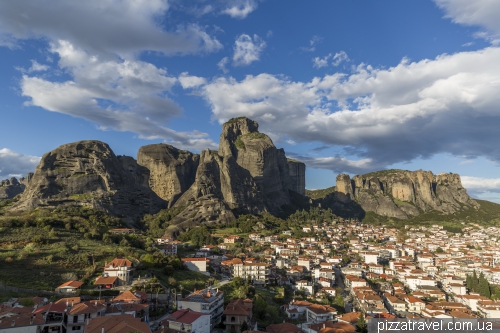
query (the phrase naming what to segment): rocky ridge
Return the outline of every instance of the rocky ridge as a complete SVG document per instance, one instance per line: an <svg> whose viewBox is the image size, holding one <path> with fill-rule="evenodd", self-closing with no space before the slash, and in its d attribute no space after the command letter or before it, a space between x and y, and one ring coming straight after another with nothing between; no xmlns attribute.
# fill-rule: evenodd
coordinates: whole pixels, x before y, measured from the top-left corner
<svg viewBox="0 0 500 333"><path fill-rule="evenodd" d="M136 219L145 213L155 213L165 207L180 207L184 208L172 223L172 233L203 223L219 223L234 220L235 214L244 213L258 214L265 211L279 213L283 206L291 204L290 190L301 194L305 194L305 165L299 161L287 160L283 149L277 149L267 135L258 132L258 123L244 117L229 120L223 127L218 151L205 150L199 155L164 144L147 145L139 149L137 159L126 156L116 156L106 143L94 140L82 141L63 145L44 155L18 201L8 209L15 210L29 210L38 207L56 207L62 205L80 205L102 210L115 215Z"/></svg>
<svg viewBox="0 0 500 333"><path fill-rule="evenodd" d="M108 145L100 141L88 140L63 145L44 155L41 160L20 199L11 209L16 210L29 210L38 207L56 207L62 205L75 205L86 206L105 211L118 216L133 218L145 213L155 213L167 204L151 190L148 183L149 175L149 170L139 165L132 157L115 155Z"/></svg>
<svg viewBox="0 0 500 333"><path fill-rule="evenodd" d="M469 196L463 187L459 174L443 173L436 175L428 171L385 170L363 175L357 175L352 178L345 174L338 175L336 181L336 191L332 194L339 202L346 203L353 201L359 204L364 211L371 211L383 216L406 219L432 210L446 214L452 214L462 210L473 208L478 209L480 205Z"/></svg>

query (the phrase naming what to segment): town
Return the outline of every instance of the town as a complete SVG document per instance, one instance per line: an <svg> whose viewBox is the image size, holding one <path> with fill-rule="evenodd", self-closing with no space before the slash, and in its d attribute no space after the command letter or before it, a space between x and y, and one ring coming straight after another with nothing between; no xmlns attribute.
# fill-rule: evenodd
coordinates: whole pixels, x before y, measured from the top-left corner
<svg viewBox="0 0 500 333"><path fill-rule="evenodd" d="M203 289L186 290L167 288L151 276L138 276L136 270L138 264L120 256L105 264L100 275L91 283L98 293L93 297L80 295L81 281L71 280L59 286L50 300L46 297L12 298L0 306L0 332L69 332L82 333L105 332L236 332L287 332L328 333L341 329L347 332L365 331L369 318L500 318L500 286L500 252L498 246L500 228L461 223L449 228L438 225L394 227L364 224L356 220L337 218L330 222L312 223L301 228L301 237L294 237L290 229L273 234L257 232L209 236L213 243L194 248L189 254L180 258L184 270L209 277ZM156 239L156 251L175 258L191 243L165 236ZM117 233L134 233L135 229L116 229ZM105 296L106 291L119 291L117 296Z"/></svg>

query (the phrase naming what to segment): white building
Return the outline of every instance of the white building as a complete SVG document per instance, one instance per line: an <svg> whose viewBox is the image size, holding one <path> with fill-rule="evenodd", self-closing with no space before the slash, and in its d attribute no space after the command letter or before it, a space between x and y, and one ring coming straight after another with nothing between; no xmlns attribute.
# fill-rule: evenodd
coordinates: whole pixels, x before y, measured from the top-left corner
<svg viewBox="0 0 500 333"><path fill-rule="evenodd" d="M182 309L184 310L179 310L169 315L167 318L169 325L168 329L175 330L181 332L189 332L206 333L210 333L211 331L210 315L206 313L197 312L190 309Z"/></svg>
<svg viewBox="0 0 500 333"><path fill-rule="evenodd" d="M184 298L178 299L178 309L183 310L188 309L206 314L210 314L211 329L220 322L224 309L224 293L214 288L210 287L202 290L195 291Z"/></svg>

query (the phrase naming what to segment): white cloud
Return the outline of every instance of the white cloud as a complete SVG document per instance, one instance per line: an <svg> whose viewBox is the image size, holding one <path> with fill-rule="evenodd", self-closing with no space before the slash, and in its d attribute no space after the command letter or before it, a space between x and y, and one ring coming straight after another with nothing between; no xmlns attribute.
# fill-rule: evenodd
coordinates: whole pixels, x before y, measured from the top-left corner
<svg viewBox="0 0 500 333"><path fill-rule="evenodd" d="M404 59L396 66L385 69L377 69L362 63L350 74L338 73L315 78L308 82L296 82L279 75L262 74L255 76L249 75L239 82L233 78L217 78L203 87L204 98L211 104L214 119L223 122L233 117L247 116L259 121L262 131L299 142L320 142L326 145L342 147L347 155L359 157L367 166L369 161L378 168L418 158L426 158L438 153L448 153L470 159L479 156L484 156L494 161L500 161L500 152L495 145L500 139L500 114L498 110L500 82L500 48L490 47L483 50L459 53L413 62ZM347 169L353 164L344 163Z"/></svg>
<svg viewBox="0 0 500 333"><path fill-rule="evenodd" d="M266 46L266 44L259 36L254 34L253 38L246 34L242 34L236 39L234 47L233 66L245 66L251 64L252 62L260 60L260 56L262 52Z"/></svg>
<svg viewBox="0 0 500 333"><path fill-rule="evenodd" d="M312 37L312 38L309 42L309 46L307 47L301 47L300 49L307 52L312 52L316 50L316 45L322 41L324 39L321 37L316 35Z"/></svg>
<svg viewBox="0 0 500 333"><path fill-rule="evenodd" d="M500 192L500 178L485 178L479 177L461 176L462 184L465 188L472 191L481 192Z"/></svg>
<svg viewBox="0 0 500 333"><path fill-rule="evenodd" d="M227 73L229 72L226 67L227 63L228 65L229 59L228 57L224 57L217 65L222 72L223 70L223 73Z"/></svg>
<svg viewBox="0 0 500 333"><path fill-rule="evenodd" d="M232 0L227 3L227 7L221 11L222 14L226 14L234 18L243 19L247 17L250 13L257 9L257 2L254 0Z"/></svg>
<svg viewBox="0 0 500 333"><path fill-rule="evenodd" d="M25 175L30 172L34 172L37 165L38 165L41 158L36 156L24 155L20 153L15 152L7 148L2 148L0 151L0 180L12 177L19 177L19 175Z"/></svg>
<svg viewBox="0 0 500 333"><path fill-rule="evenodd" d="M334 66L338 66L344 61L349 61L349 57L347 55L344 51L340 51L334 55L332 65Z"/></svg>
<svg viewBox="0 0 500 333"><path fill-rule="evenodd" d="M169 7L167 0L98 0L78 1L54 0L50 1L26 0L0 1L0 45L15 47L18 39L45 38L55 41L60 39L66 40L73 44L94 54L118 54L122 57L129 58L145 50L156 51L169 55L216 51L223 48L219 41L205 32L200 26L193 24L170 27L170 31L164 30L157 22L163 18Z"/></svg>
<svg viewBox="0 0 500 333"><path fill-rule="evenodd" d="M195 88L200 86L206 84L206 79L202 77L192 76L191 76L186 72L182 72L178 79L181 85L184 89Z"/></svg>
<svg viewBox="0 0 500 333"><path fill-rule="evenodd" d="M434 0L440 8L444 10L447 18L451 18L453 22L460 24L471 26L478 26L487 30L477 34L478 37L482 37L490 40L494 42L498 42L500 35L500 20L498 19L500 16L500 2L492 0L476 0L472 1L466 0Z"/></svg>
<svg viewBox="0 0 500 333"><path fill-rule="evenodd" d="M331 58L332 54L330 52L330 54L322 58L318 57L316 57L312 59L313 63L313 67L316 68L327 67L329 58Z"/></svg>
<svg viewBox="0 0 500 333"><path fill-rule="evenodd" d="M60 58L58 66L73 78L64 82L52 82L39 77L24 75L21 81L22 95L31 98L27 104L41 107L47 110L85 119L95 123L103 130L109 129L133 132L146 139L162 139L179 142L185 147L196 147L200 141L208 140L208 134L199 132L177 132L164 126L171 118L180 114L182 109L166 95L177 81L175 77L169 76L166 71L146 62L120 59L102 60L97 57L77 48L68 41L60 41L52 45L51 51L58 54ZM182 85L193 87L200 82L200 78L190 76L186 73L179 78Z"/></svg>
<svg viewBox="0 0 500 333"><path fill-rule="evenodd" d="M28 72L41 71L45 71L49 69L49 66L38 63L36 60L32 60L32 65L28 70Z"/></svg>

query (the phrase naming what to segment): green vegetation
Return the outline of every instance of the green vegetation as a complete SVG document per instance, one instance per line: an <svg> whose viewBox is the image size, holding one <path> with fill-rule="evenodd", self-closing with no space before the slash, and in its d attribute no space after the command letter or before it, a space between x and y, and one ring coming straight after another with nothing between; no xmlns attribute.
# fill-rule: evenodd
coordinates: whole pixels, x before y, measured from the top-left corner
<svg viewBox="0 0 500 333"><path fill-rule="evenodd" d="M239 135L235 141L235 146L240 149L246 149L246 147L241 138L241 134L240 137Z"/></svg>
<svg viewBox="0 0 500 333"><path fill-rule="evenodd" d="M315 190L307 190L306 188L306 196L307 196L313 199L318 199L326 197L327 195L332 193L335 192L336 188L336 186L333 186L325 189Z"/></svg>
<svg viewBox="0 0 500 333"><path fill-rule="evenodd" d="M242 137L246 139L254 140L257 139L264 139L269 137L266 134L257 132L251 132L253 133L248 133L243 135Z"/></svg>
<svg viewBox="0 0 500 333"><path fill-rule="evenodd" d="M363 177L367 179L372 178L378 178L387 176L392 175L398 174L402 172L408 171L409 170L393 169L389 169L387 170L382 170L369 173L363 175Z"/></svg>
<svg viewBox="0 0 500 333"><path fill-rule="evenodd" d="M142 222L147 230L147 234L152 237L157 238L163 236L170 223L172 219L184 210L186 208L183 206L181 207L173 207L168 209L164 209L157 213L153 215L147 214L142 218Z"/></svg>
<svg viewBox="0 0 500 333"><path fill-rule="evenodd" d="M467 224L476 223L485 226L500 226L500 204L482 200L475 199L480 205L479 209L471 208L459 211L453 214L446 214L436 211L429 211L405 220L381 216L371 212L367 212L362 220L363 223L378 225L384 224L398 228L404 228L404 226L409 224L426 226L430 226L434 224L442 225L444 230L455 233L461 233L463 226L456 224L463 222Z"/></svg>
<svg viewBox="0 0 500 333"><path fill-rule="evenodd" d="M69 196L70 199L77 200L89 200L93 198L93 195L88 193L84 193L86 194L74 194Z"/></svg>
<svg viewBox="0 0 500 333"><path fill-rule="evenodd" d="M472 292L478 293L482 296L495 300L500 299L500 286L496 285L491 285L484 276L485 275L481 272L478 278L477 274L475 270L474 270L472 275L467 275L466 280L466 287Z"/></svg>
<svg viewBox="0 0 500 333"><path fill-rule="evenodd" d="M240 122L238 121L248 118L244 116L241 117L231 118L231 119L226 122L226 123L230 124L231 123L235 123Z"/></svg>
<svg viewBox="0 0 500 333"><path fill-rule="evenodd" d="M75 277L86 282L91 281L105 261L120 255L125 256L136 262L147 246L148 240L136 235L111 235L107 232L109 229L123 226L120 219L88 208L73 206L53 210L45 209L39 209L22 213L0 210L0 271L0 283L7 285L44 290L52 290L70 277Z"/></svg>

